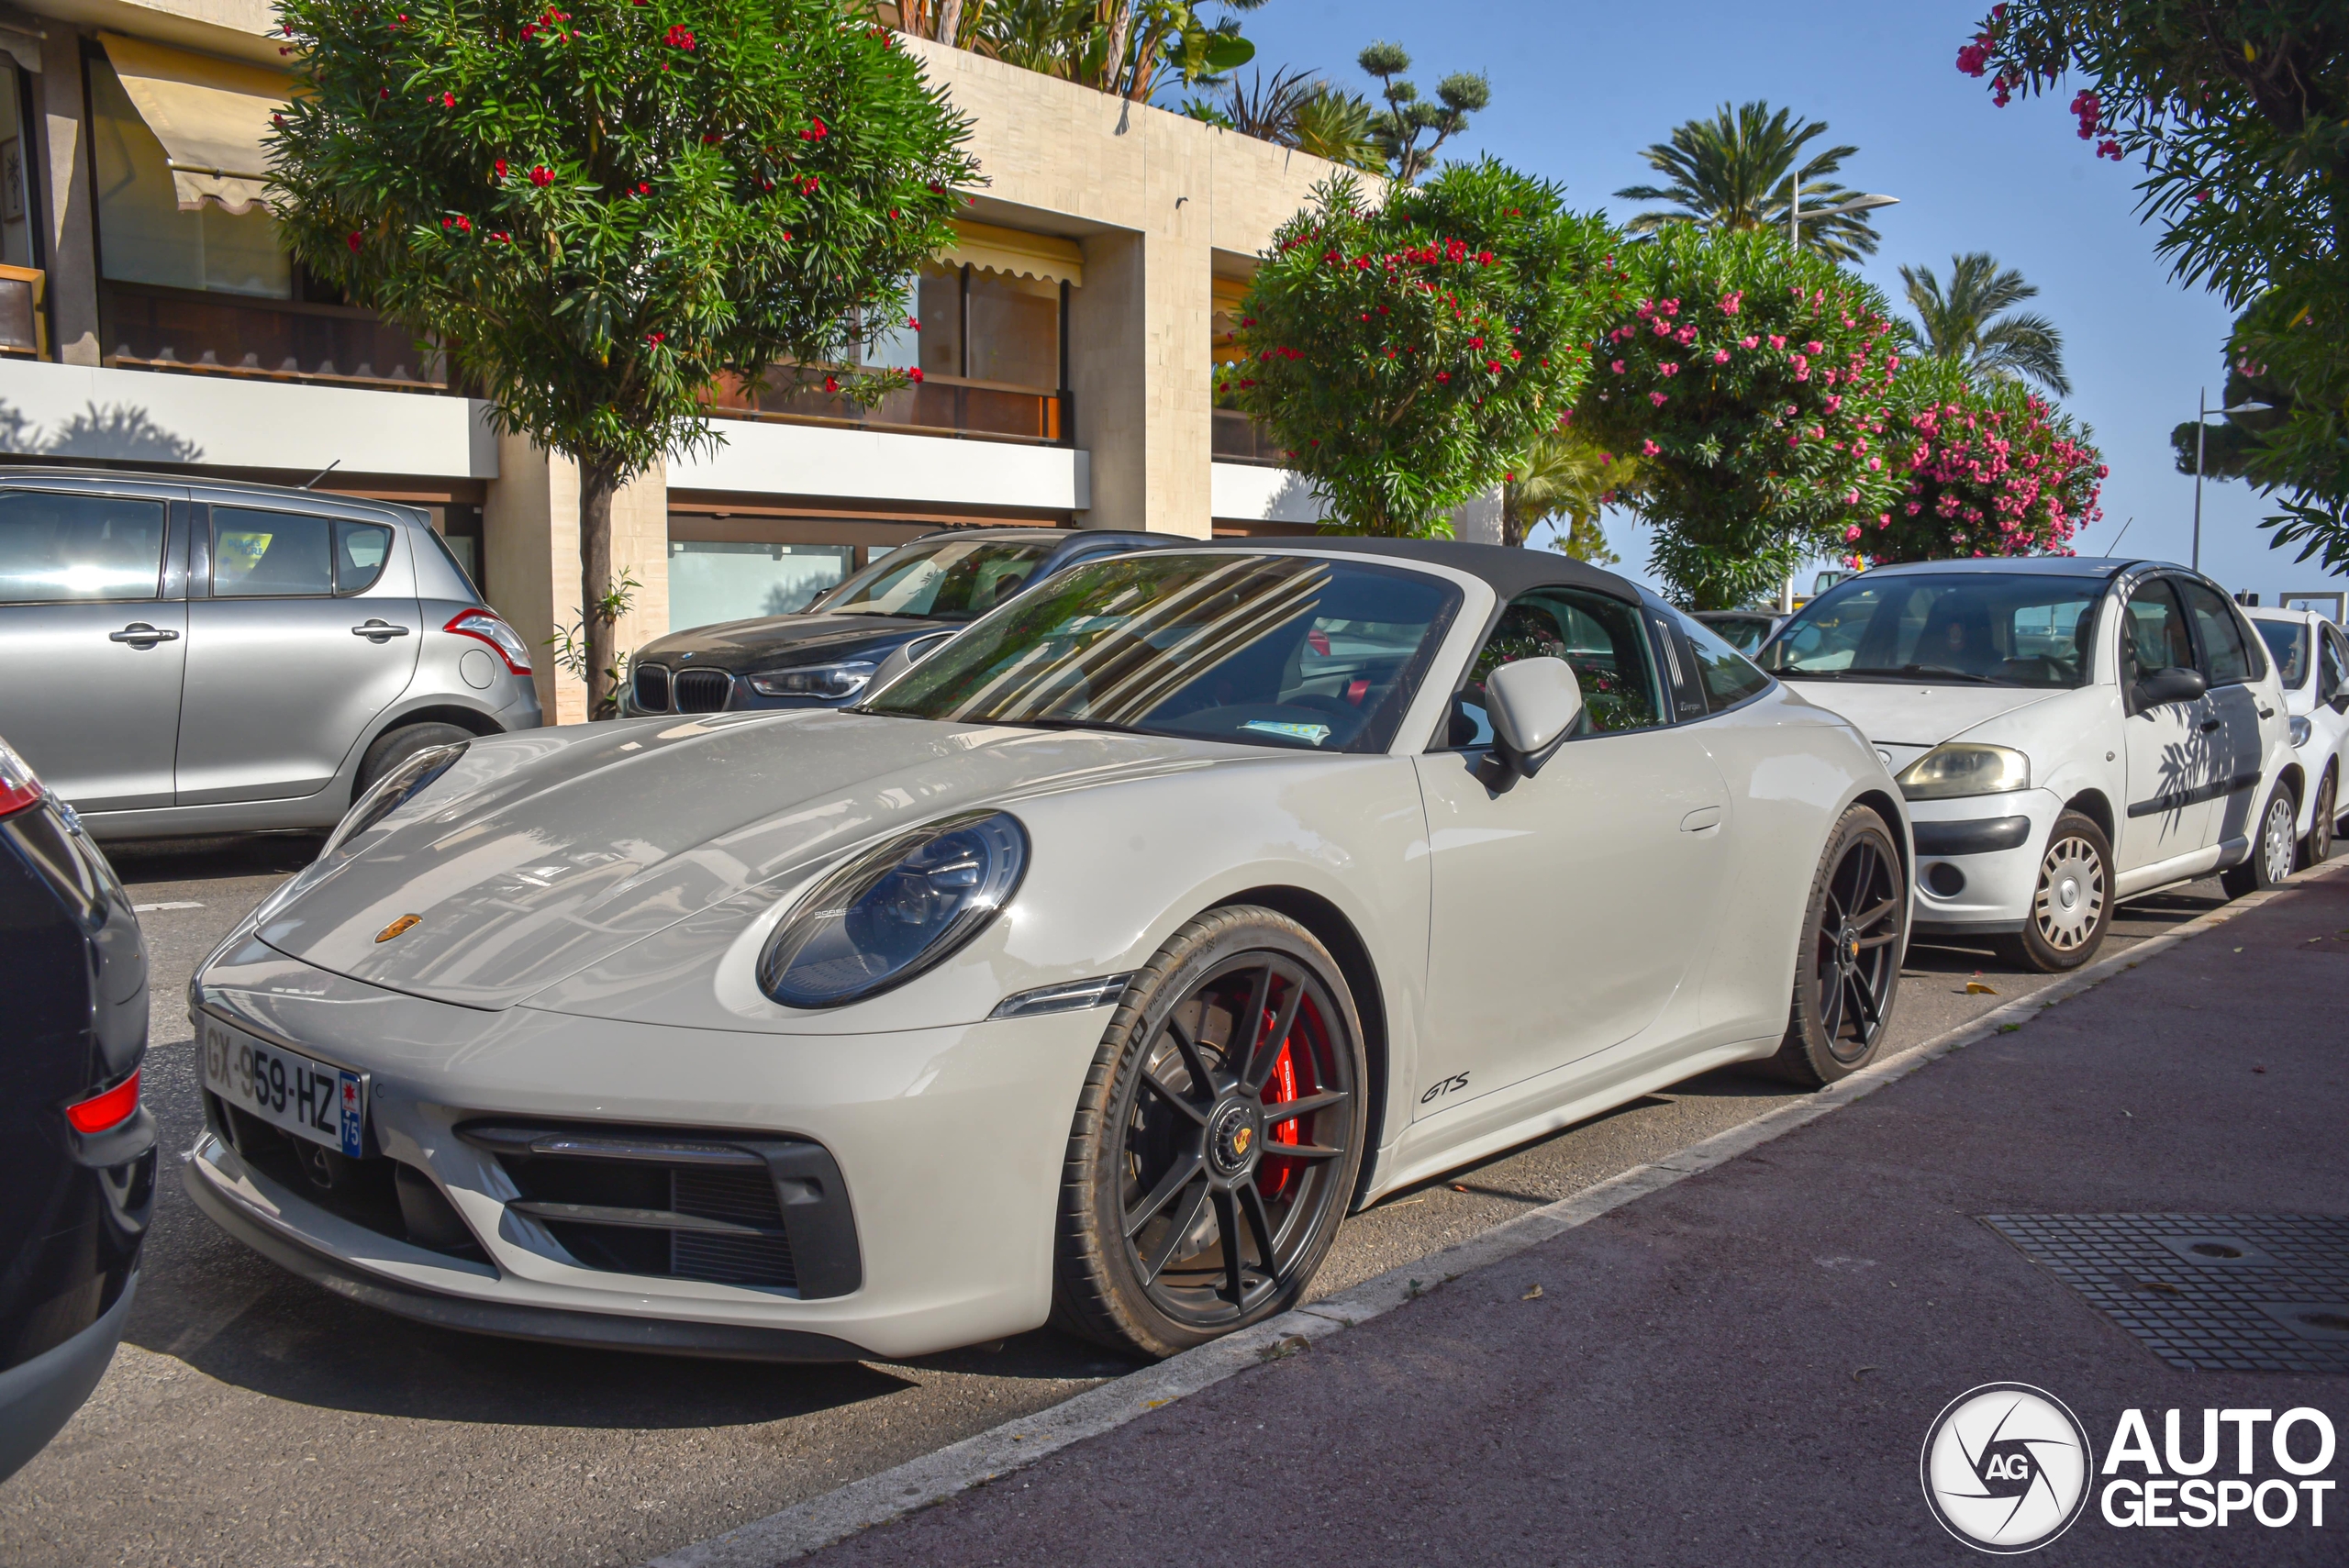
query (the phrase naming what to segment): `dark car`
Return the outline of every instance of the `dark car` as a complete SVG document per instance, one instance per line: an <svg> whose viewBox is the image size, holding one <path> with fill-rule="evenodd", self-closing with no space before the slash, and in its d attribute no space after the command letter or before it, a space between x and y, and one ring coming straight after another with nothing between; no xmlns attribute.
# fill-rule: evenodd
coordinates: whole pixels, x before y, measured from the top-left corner
<svg viewBox="0 0 2349 1568"><path fill-rule="evenodd" d="M139 1099L139 1069L148 1039L147 957L129 898L69 807L48 793L17 755L0 740L0 993L9 1012L6 1049L0 1051L0 1479L17 1470L66 1423L104 1373L121 1338L133 1298L139 1249L155 1202L157 1125Z"/></svg>
<svg viewBox="0 0 2349 1568"><path fill-rule="evenodd" d="M1692 617L1706 625L1740 652L1751 657L1788 617L1774 612L1744 610L1697 611Z"/></svg>
<svg viewBox="0 0 2349 1568"><path fill-rule="evenodd" d="M670 633L636 652L621 708L629 716L774 707L840 706L857 699L891 652L928 640L941 641L961 626L1064 567L1105 556L1190 541L1148 533L1029 527L960 528L921 537L875 560L799 613L721 623Z"/></svg>

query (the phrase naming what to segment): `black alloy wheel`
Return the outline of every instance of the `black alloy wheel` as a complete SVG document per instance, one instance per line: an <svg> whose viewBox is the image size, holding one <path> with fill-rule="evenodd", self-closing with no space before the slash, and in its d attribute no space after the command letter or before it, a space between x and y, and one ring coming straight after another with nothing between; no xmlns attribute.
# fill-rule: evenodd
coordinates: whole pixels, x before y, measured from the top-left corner
<svg viewBox="0 0 2349 1568"><path fill-rule="evenodd" d="M1895 840L1880 816L1865 806L1853 806L1839 821L1824 851L1805 913L1787 1031L1769 1067L1781 1077L1813 1087L1846 1077L1873 1060L1887 1035L1908 928L1909 901L1906 873Z"/></svg>
<svg viewBox="0 0 2349 1568"><path fill-rule="evenodd" d="M2321 864L2329 858L2332 851L2338 808L2337 795L2338 781L2336 772L2329 767L2320 786L2310 830L2300 841L2300 863L2303 867Z"/></svg>
<svg viewBox="0 0 2349 1568"><path fill-rule="evenodd" d="M1237 907L1214 911L1186 926L1135 980L1112 1019L1081 1097L1065 1167L1054 1320L1110 1346L1154 1356L1171 1354L1295 1306L1334 1238L1356 1184L1365 1121L1362 1032L1341 973L1325 949L1302 926L1269 909Z"/></svg>

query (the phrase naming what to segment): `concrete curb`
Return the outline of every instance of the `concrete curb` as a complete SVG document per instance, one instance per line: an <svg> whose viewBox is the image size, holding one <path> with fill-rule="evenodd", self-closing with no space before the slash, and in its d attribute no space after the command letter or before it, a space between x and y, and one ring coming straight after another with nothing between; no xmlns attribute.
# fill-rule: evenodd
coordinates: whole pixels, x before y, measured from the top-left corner
<svg viewBox="0 0 2349 1568"><path fill-rule="evenodd" d="M1719 1165L1892 1084L1950 1053L2025 1022L2043 1011L2280 895L2287 888L2244 896L1871 1066L1798 1103L1782 1106L1673 1154L1501 1223L1466 1242L1435 1252L1339 1293L1097 1387L1036 1415L1010 1422L654 1560L645 1568L771 1568L1016 1471L1047 1455L1378 1316L1469 1272L1498 1262L1644 1196ZM2298 873L2290 884L2334 874L2349 866L2348 859Z"/></svg>

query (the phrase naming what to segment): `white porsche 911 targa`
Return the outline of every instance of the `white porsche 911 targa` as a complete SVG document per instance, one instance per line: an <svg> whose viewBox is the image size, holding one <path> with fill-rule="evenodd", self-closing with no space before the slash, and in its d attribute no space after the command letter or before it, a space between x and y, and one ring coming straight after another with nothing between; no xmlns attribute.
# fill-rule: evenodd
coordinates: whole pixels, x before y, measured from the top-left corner
<svg viewBox="0 0 2349 1568"><path fill-rule="evenodd" d="M197 1205L255 1250L349 1297L452 1328L611 1347L775 1359L902 1358L1056 1323L1133 1351L1164 1355L1295 1305L1350 1208L1716 1065L1753 1058L1815 1084L1865 1065L1884 1041L1909 923L1910 838L1899 795L1872 746L1654 597L1608 573L1531 550L1313 539L1149 551L1074 567L989 615L853 708L651 717L498 737L420 753L360 799L312 866L258 907L201 967L191 988L208 1122L184 1170Z"/></svg>

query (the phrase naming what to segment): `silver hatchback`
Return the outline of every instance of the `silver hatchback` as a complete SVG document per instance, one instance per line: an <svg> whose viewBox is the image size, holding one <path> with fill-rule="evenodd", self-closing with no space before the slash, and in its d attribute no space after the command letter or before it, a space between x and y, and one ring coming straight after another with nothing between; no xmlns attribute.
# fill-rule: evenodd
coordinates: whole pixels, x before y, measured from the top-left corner
<svg viewBox="0 0 2349 1568"><path fill-rule="evenodd" d="M528 645L487 606L424 514L406 506L299 490L108 473L27 468L0 470L0 732L100 838L331 827L373 778L425 746L541 724Z"/></svg>

